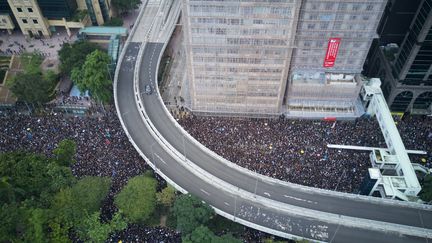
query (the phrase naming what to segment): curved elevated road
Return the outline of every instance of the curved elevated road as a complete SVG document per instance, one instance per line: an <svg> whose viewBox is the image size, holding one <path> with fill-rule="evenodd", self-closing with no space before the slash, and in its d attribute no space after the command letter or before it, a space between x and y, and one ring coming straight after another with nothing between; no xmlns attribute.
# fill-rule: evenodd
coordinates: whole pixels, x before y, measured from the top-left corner
<svg viewBox="0 0 432 243"><path fill-rule="evenodd" d="M129 39L123 50L116 72L115 85L115 97L118 114L124 128L130 140L137 150L152 166L160 174L179 190L195 194L214 207L219 214L246 225L280 236L290 238L300 237L317 241L348 242L428 242L432 236L432 207L325 191L273 180L239 168L220 158L189 137L176 123L164 107L157 89L156 77L160 59L178 15L180 1L169 7L156 0L150 0L142 10ZM152 95L146 95L144 91L146 85L152 86L154 91Z"/></svg>

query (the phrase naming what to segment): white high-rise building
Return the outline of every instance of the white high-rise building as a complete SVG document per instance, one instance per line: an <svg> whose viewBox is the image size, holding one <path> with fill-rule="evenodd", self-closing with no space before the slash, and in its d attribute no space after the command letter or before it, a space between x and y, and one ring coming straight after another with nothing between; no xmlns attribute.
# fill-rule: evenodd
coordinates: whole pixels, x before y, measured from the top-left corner
<svg viewBox="0 0 432 243"><path fill-rule="evenodd" d="M358 94L361 81L357 74L361 73L362 67L382 13L386 0L207 0L183 0L183 19L187 65L190 106L193 111L227 113L277 114L293 111L309 112L319 107L335 107L342 112L351 112Z"/></svg>

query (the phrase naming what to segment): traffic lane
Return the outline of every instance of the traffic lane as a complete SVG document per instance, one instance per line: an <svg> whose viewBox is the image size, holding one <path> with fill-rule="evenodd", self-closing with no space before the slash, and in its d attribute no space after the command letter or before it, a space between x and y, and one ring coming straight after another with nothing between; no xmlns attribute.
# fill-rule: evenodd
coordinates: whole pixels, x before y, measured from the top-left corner
<svg viewBox="0 0 432 243"><path fill-rule="evenodd" d="M431 211L397 207L393 206L384 206L372 203L368 203L326 196L319 194L296 190L292 188L272 183L263 182L238 171L227 167L207 154L202 152L202 150L192 143L180 133L165 117L165 112L161 109L155 109L161 105L154 94L144 99L149 116L158 130L167 141L179 152L186 155L193 162L210 173L216 175L221 179L227 182L253 193L256 191L259 195L289 204L321 211L356 217L421 227L432 228L431 222L426 222L419 217L428 218L432 217Z"/></svg>
<svg viewBox="0 0 432 243"><path fill-rule="evenodd" d="M128 68L133 67L134 61L138 48L132 46L125 57L132 62L124 62L122 68L123 72L118 76L123 79L119 84L119 93L122 97L120 104L121 111L129 110L126 112L120 112L126 126L131 137L150 159L153 157L157 168L164 172L170 178L175 178L176 183L192 193L199 196L212 205L230 214L237 214L237 217L262 225L275 228L275 225L268 225L272 222L279 222L279 220L273 221L274 216L266 217L262 215L268 215L275 214L280 216L284 214L273 209L271 210L262 206L254 207L255 212L261 212L261 216L254 219L250 218L253 214L248 213L248 210L244 210L249 204L242 199L236 199L236 197L210 185L185 169L181 166L168 155L162 147L160 147L149 133L143 123L136 107L133 86L133 73ZM331 230L323 231L325 229L333 228L336 233L336 226L321 223L317 225L316 221L308 221L304 219L292 217L285 214L282 218L288 221L279 230L289 233L319 240L324 236L333 234ZM236 206L237 200L239 200L239 210ZM152 142L151 146L148 141ZM345 243L346 239L342 238ZM288 222L295 222L291 224ZM346 234L349 236L353 234Z"/></svg>
<svg viewBox="0 0 432 243"><path fill-rule="evenodd" d="M422 210L392 206L385 206L384 209L381 205L334 197L313 193L306 193L303 191L294 190L283 185L257 181L257 179L243 173L228 168L228 172L235 171L234 173L227 173L227 167L203 151L197 146L184 137L182 133L174 126L172 126L155 94L149 97L144 97L144 103L152 105L146 107L147 112L155 126L165 139L178 151L203 168L216 175L220 176L221 179L236 185L250 192L257 192L259 195L290 204L304 207L305 205L309 208L321 211L346 215L350 216L395 223L399 223L419 227L432 228L432 222L422 220L422 218L427 218L432 217L432 211ZM142 66L146 71L141 73L141 86L142 90L146 84L151 84L154 88L154 73L157 63L154 59L159 56L154 53L159 51L162 44L156 43L150 43L147 53L144 57ZM312 201L312 205L308 205L304 202L311 203Z"/></svg>
<svg viewBox="0 0 432 243"><path fill-rule="evenodd" d="M308 220L291 216L281 212L276 209L270 209L264 206L250 203L243 199L220 189L212 184L208 183L186 169L175 160L156 141L146 128L141 119L138 109L132 109L133 103L121 108L129 108L129 112L123 113L122 118L129 134L131 138L146 156L152 159L158 170L162 171L165 175L172 179L180 186L215 207L225 212L259 225L265 226L291 234L318 240L326 240L325 237L331 234L326 223L318 223L313 220ZM123 98L125 101L134 102L133 89L128 89L131 93ZM275 215L282 219L274 220ZM270 222L277 222L276 224Z"/></svg>
<svg viewBox="0 0 432 243"><path fill-rule="evenodd" d="M187 170L176 161L159 145L146 128L136 107L135 102L133 86L133 82L129 80L123 80L123 82L119 82L118 89L123 96L119 107L121 111L127 109L127 112L120 112L123 121L131 138L141 150L149 158L154 158L155 164L157 168L170 178L175 178L176 183L190 192L198 196L208 203L228 213L232 214L236 214L236 207L238 207L239 213L239 218L243 215L248 215L244 212L243 200L239 198L239 206L236 205L236 196L223 191L204 181ZM302 231L303 227L309 227L305 222L301 225L293 225L282 231L292 234L298 234ZM261 220L268 221L268 218L255 218L253 222L259 225L262 223ZM286 219L301 220L287 215ZM128 76L125 72L122 77ZM312 238L316 240L321 238Z"/></svg>

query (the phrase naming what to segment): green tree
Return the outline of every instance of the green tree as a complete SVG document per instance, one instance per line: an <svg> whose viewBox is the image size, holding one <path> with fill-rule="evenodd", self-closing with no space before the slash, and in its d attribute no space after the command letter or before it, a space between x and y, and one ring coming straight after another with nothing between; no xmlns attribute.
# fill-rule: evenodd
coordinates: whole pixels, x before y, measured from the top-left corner
<svg viewBox="0 0 432 243"><path fill-rule="evenodd" d="M27 198L30 198L46 205L50 201L50 197L61 188L66 187L74 183L75 179L72 174L69 168L57 165L57 163L51 159L46 158L44 155L40 155L22 152L13 152L0 154L0 178L2 178L2 182L0 184L0 190L5 190L6 194L1 193L0 202L8 202L15 201L19 202Z"/></svg>
<svg viewBox="0 0 432 243"><path fill-rule="evenodd" d="M86 227L83 222L83 219L87 218L87 216L99 211L100 206L102 201L106 196L110 187L111 181L108 177L84 177L71 187L63 188L55 195L51 209L51 218L52 218L50 227L54 229L51 238L64 238L67 233L72 227L80 235L85 235Z"/></svg>
<svg viewBox="0 0 432 243"><path fill-rule="evenodd" d="M26 53L22 55L20 59L24 68L23 72L19 73L7 81L7 85L12 92L19 100L30 103L37 103L39 104L48 102L52 98L57 78L57 76L54 72L50 71L43 73L41 67L42 59L39 55Z"/></svg>
<svg viewBox="0 0 432 243"><path fill-rule="evenodd" d="M112 0L111 2L114 7L121 13L123 13L129 11L133 9L137 9L139 4L142 2L139 0Z"/></svg>
<svg viewBox="0 0 432 243"><path fill-rule="evenodd" d="M22 198L25 195L25 191L20 188L16 187L15 187L10 183L9 182L10 178L5 176L0 179L0 203L12 203L16 202L16 200L17 196Z"/></svg>
<svg viewBox="0 0 432 243"><path fill-rule="evenodd" d="M200 225L202 226L199 226L195 229L189 234L182 238L182 242L185 243L198 243L209 242L209 243L213 242L213 241L215 237L214 233L208 228L204 226Z"/></svg>
<svg viewBox="0 0 432 243"><path fill-rule="evenodd" d="M75 163L74 157L76 153L76 143L72 140L68 139L64 139L59 143L57 148L53 150L53 154L56 155L56 160L59 165L68 166L69 166Z"/></svg>
<svg viewBox="0 0 432 243"><path fill-rule="evenodd" d="M104 23L104 26L123 26L123 20L120 18L112 17L114 18L112 18L108 21Z"/></svg>
<svg viewBox="0 0 432 243"><path fill-rule="evenodd" d="M85 234L81 236L81 240L86 240L92 242L104 242L113 231L117 231L125 229L127 227L127 223L123 219L120 213L116 213L111 221L105 224L100 222L100 212L95 212L87 217L84 221Z"/></svg>
<svg viewBox="0 0 432 243"><path fill-rule="evenodd" d="M424 201L428 203L432 202L432 175L430 174L424 178L422 189L420 193L419 192L419 197Z"/></svg>
<svg viewBox="0 0 432 243"><path fill-rule="evenodd" d="M200 243L204 242L213 243L241 243L242 241L233 237L232 235L228 234L226 234L220 237L215 235L208 227L202 225L200 226L199 226L195 229L189 234L182 238L182 242L185 243Z"/></svg>
<svg viewBox="0 0 432 243"><path fill-rule="evenodd" d="M171 186L169 185L163 189L161 190L163 191L159 192L156 194L157 202L162 205L166 207L168 207L172 206L176 196L175 194L176 190Z"/></svg>
<svg viewBox="0 0 432 243"><path fill-rule="evenodd" d="M190 233L199 226L207 223L214 213L213 209L209 206L196 197L190 194L183 194L177 198L172 209L175 215L176 215L177 227L183 234L188 234Z"/></svg>
<svg viewBox="0 0 432 243"><path fill-rule="evenodd" d="M45 224L47 219L46 218L45 210L44 210L40 208L31 208L27 210L28 217L28 224L27 224L25 237L27 242L34 242L41 243L46 242L46 237L45 233L46 231L44 227Z"/></svg>
<svg viewBox="0 0 432 243"><path fill-rule="evenodd" d="M236 238L230 234L225 234L220 237L216 237L214 241L216 242L214 243L242 243L242 241Z"/></svg>
<svg viewBox="0 0 432 243"><path fill-rule="evenodd" d="M9 153L0 154L0 177L4 177L9 178L8 183L14 188L18 188L24 192L14 195L18 202L19 201L32 197L38 197L44 190L49 190L52 179L47 172L47 165L49 164L49 160L45 157L41 155L32 154L21 152L15 152Z"/></svg>
<svg viewBox="0 0 432 243"><path fill-rule="evenodd" d="M41 73L30 73L22 72L24 73L19 73L15 76L7 83L10 90L19 100L30 103L38 103L40 104L45 103L51 100L54 86L55 85L54 80L49 80L45 78Z"/></svg>
<svg viewBox="0 0 432 243"><path fill-rule="evenodd" d="M96 50L102 50L97 44L86 41L79 41L72 44L66 43L61 48L58 53L60 62L61 62L60 67L61 72L66 75L71 75L72 69L77 68L81 68L85 61L86 60L86 56Z"/></svg>
<svg viewBox="0 0 432 243"><path fill-rule="evenodd" d="M143 222L147 221L150 217L154 211L156 206L156 188L157 182L154 178L147 176L136 176L128 181L127 185L123 188L119 194L117 194L114 201L116 206L123 212L125 216L129 221L134 223Z"/></svg>
<svg viewBox="0 0 432 243"><path fill-rule="evenodd" d="M112 82L109 76L108 66L111 62L110 58L107 53L98 50L94 50L91 54L87 55L86 59L84 63L81 68L74 68L72 71L71 77L81 92L89 90L91 94L97 100L106 103L110 102L112 99Z"/></svg>
<svg viewBox="0 0 432 243"><path fill-rule="evenodd" d="M23 210L21 210L18 204L14 203L10 204L2 204L0 210L0 217L1 221L0 226L0 242L17 242L22 240L23 233L25 229L25 219L24 215Z"/></svg>

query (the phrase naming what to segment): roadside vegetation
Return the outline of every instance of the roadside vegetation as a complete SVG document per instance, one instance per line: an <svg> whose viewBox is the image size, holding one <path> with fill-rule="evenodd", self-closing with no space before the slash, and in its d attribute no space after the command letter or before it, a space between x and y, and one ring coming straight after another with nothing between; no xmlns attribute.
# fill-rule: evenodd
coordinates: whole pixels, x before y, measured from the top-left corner
<svg viewBox="0 0 432 243"><path fill-rule="evenodd" d="M0 227L0 242L104 242L114 233L126 229L128 225L157 226L163 226L178 230L182 235L182 242L222 242L233 243L242 241L232 235L242 235L243 227L235 223L215 215L213 209L196 197L189 194L178 194L173 187L169 186L160 187L152 171L131 178L119 193L114 196L114 204L118 210L108 219L102 215L102 203L108 196L109 189L112 183L110 177L98 177L88 176L81 178L74 177L70 167L75 163L76 143L72 140L67 139L60 142L49 157L39 154L19 151L0 154L0 201L1 205L0 216L2 220Z"/></svg>
<svg viewBox="0 0 432 243"><path fill-rule="evenodd" d="M33 54L27 53L20 56L21 63L23 67L23 71L17 74L10 79L6 81L6 85L19 100L27 103L41 105L49 101L53 98L54 94L54 89L58 80L58 75L52 71L42 72L41 65L43 60L41 56L34 53Z"/></svg>

